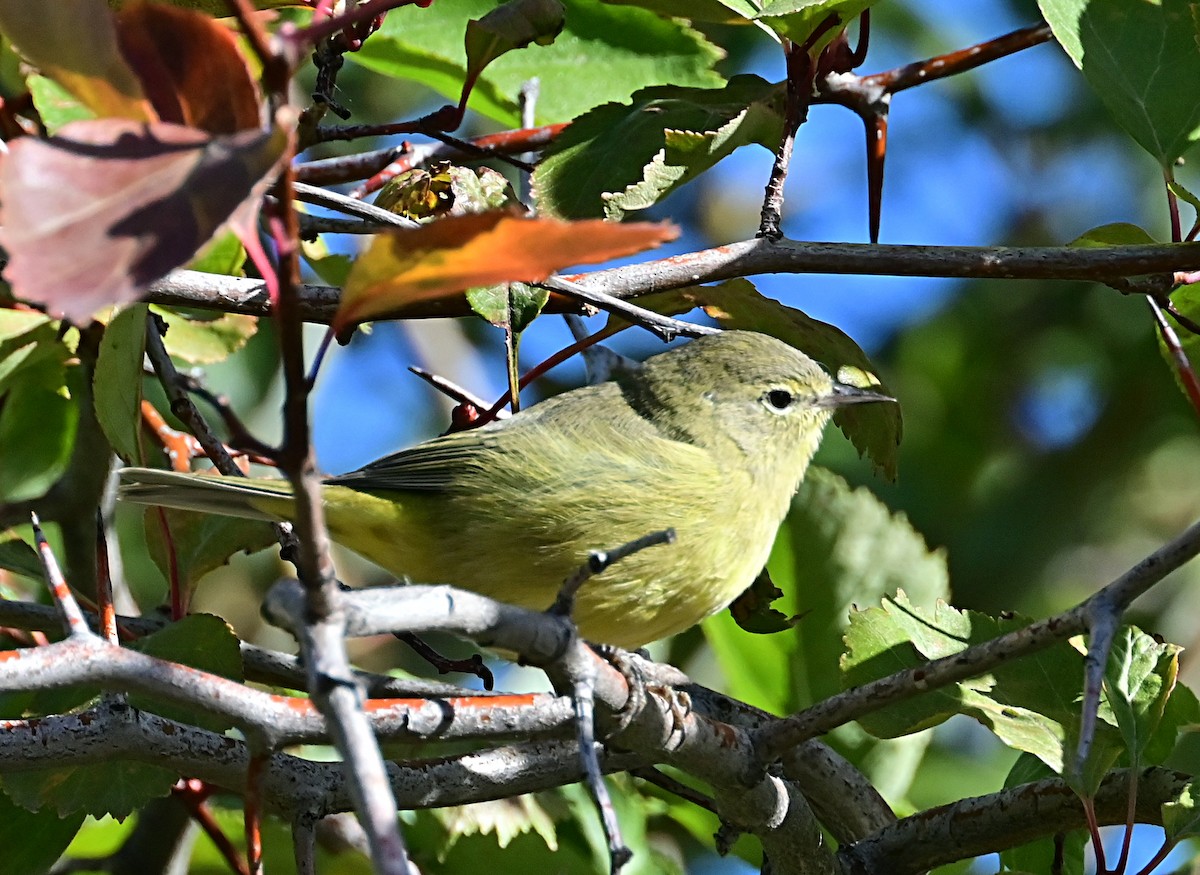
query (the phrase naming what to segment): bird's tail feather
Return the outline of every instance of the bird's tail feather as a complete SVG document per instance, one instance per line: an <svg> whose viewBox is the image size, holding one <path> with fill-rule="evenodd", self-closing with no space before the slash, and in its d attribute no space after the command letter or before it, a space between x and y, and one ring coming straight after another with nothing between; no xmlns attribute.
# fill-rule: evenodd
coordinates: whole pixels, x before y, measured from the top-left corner
<svg viewBox="0 0 1200 875"><path fill-rule="evenodd" d="M213 513L250 519L276 521L289 517L292 504L290 484L283 480L266 480L175 472L159 469L129 467L119 470L119 498L136 503Z"/></svg>

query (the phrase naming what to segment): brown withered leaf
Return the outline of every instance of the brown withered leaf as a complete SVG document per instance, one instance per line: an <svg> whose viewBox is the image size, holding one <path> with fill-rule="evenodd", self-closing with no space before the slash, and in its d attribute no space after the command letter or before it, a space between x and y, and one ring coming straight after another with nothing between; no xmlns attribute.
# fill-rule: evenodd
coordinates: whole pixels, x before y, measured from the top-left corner
<svg viewBox="0 0 1200 875"><path fill-rule="evenodd" d="M23 57L99 116L115 116L146 121L153 119L152 112L140 89L137 79L119 52L113 22L105 0L56 0L50 3L31 3L26 0L0 0L0 29Z"/></svg>
<svg viewBox="0 0 1200 875"><path fill-rule="evenodd" d="M234 33L204 14L159 3L140 3L123 9L116 17L117 37L122 55L137 75L146 94L161 121L191 126L215 134L228 134L261 126L261 98L256 83L238 46Z"/></svg>
<svg viewBox="0 0 1200 875"><path fill-rule="evenodd" d="M14 143L0 161L0 243L11 256L4 274L18 297L46 305L50 310L74 320L85 319L102 307L132 300L151 282L187 261L223 224L251 218L289 139L284 129L244 131L234 135L213 137L195 129L166 123L143 124L125 120L103 119L74 122L63 127L58 136L43 140L26 137Z"/></svg>
<svg viewBox="0 0 1200 875"><path fill-rule="evenodd" d="M348 277L333 328L339 334L358 323L392 312L407 304L461 293L470 288L506 282L537 283L561 268L577 264L599 262L652 248L674 238L679 230L670 224L642 223L620 224L598 220L571 221L525 217L503 211L447 217L412 230L400 229L379 235L356 261Z"/></svg>

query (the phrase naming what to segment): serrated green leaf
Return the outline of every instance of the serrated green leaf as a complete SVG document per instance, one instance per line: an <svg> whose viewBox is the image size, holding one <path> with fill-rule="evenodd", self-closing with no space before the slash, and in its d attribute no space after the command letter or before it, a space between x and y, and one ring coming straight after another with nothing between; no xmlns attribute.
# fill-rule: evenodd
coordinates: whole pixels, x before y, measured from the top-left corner
<svg viewBox="0 0 1200 875"><path fill-rule="evenodd" d="M209 364L222 361L245 346L257 331L258 319L254 316L230 313L219 314L203 313L184 314L170 309L152 306L151 310L166 322L167 330L164 336L164 345L171 356L191 364Z"/></svg>
<svg viewBox="0 0 1200 875"><path fill-rule="evenodd" d="M653 84L672 83L683 86L717 86L723 80L711 69L722 53L693 29L642 9L609 6L597 0L564 0L567 26L552 45L511 52L488 66L471 94L470 108L510 126L520 124L516 97L523 82L538 76L541 84L536 110L536 124L567 121L604 102L625 100L638 89ZM409 8L387 18L383 26L351 59L384 75L418 81L457 102L466 73L463 38L468 19L480 18L499 4L493 0L441 0L426 9Z"/></svg>
<svg viewBox="0 0 1200 875"><path fill-rule="evenodd" d="M1167 841L1172 843L1200 835L1200 781L1193 781L1180 791L1173 801L1161 805L1162 823Z"/></svg>
<svg viewBox="0 0 1200 875"><path fill-rule="evenodd" d="M78 812L64 818L49 810L31 811L15 803L0 792L0 847L4 847L4 870L9 875L44 875L62 855L84 822L85 814ZM0 778L0 788L4 779Z"/></svg>
<svg viewBox="0 0 1200 875"><path fill-rule="evenodd" d="M109 815L121 821L153 799L168 796L179 775L160 767L128 761L106 761L90 765L57 769L44 769L5 773L4 787L15 803L31 810L50 809L65 818L84 814L99 818Z"/></svg>
<svg viewBox="0 0 1200 875"><path fill-rule="evenodd" d="M773 604L784 615L800 618L791 631L767 637L746 635L725 613L705 621L704 630L729 681L728 693L776 713L790 713L841 691L838 665L843 649L842 638L852 606L878 603L882 597L905 588L922 604L930 605L947 596L949 585L944 553L930 550L903 515L895 514L867 489L853 489L839 476L819 468L810 468L792 503L791 511L779 532L768 567L774 583L785 594ZM762 665L786 665L787 671L762 672Z"/></svg>
<svg viewBox="0 0 1200 875"><path fill-rule="evenodd" d="M417 221L426 220L442 214L460 215L468 213L480 213L515 205L518 201L506 177L497 171L484 167L475 169L442 162L427 170L416 168L400 174L387 182L376 197L374 205Z"/></svg>
<svg viewBox="0 0 1200 875"><path fill-rule="evenodd" d="M1084 655L1065 642L1019 659L986 674L921 695L862 718L859 722L873 734L890 737L937 725L957 713L965 714L985 725L1009 746L1035 755L1084 794L1090 795L1123 748L1115 727L1099 719L1089 758L1081 777L1068 773L1078 742ZM843 660L843 681L847 687L866 683L899 670L918 666L929 660L948 656L1029 624L1027 619L1016 617L1000 620L940 604L932 611L916 607L900 594L893 600L885 600L882 607L854 613L846 638L847 652Z"/></svg>
<svg viewBox="0 0 1200 875"><path fill-rule="evenodd" d="M1171 164L1200 139L1200 91L1194 86L1200 79L1200 48L1197 43L1197 24L1190 0L1158 0L1154 2L1130 2L1126 0L1039 0L1040 8L1058 40L1118 123L1164 167Z"/></svg>
<svg viewBox="0 0 1200 875"><path fill-rule="evenodd" d="M1159 642L1132 626L1120 630L1112 645L1104 679L1105 698L1123 738L1131 767L1138 768L1143 764L1142 757L1162 720L1166 704L1176 686L1180 646Z"/></svg>
<svg viewBox="0 0 1200 875"><path fill-rule="evenodd" d="M137 304L122 309L108 322L102 339L93 382L97 420L114 451L127 463L139 464L145 461L141 440L141 409L147 305Z"/></svg>
<svg viewBox="0 0 1200 875"><path fill-rule="evenodd" d="M551 145L534 173L533 186L540 210L566 217L604 216L616 219L628 212L650 206L739 147L753 142L774 149L782 132L783 89L754 75L732 77L722 88L686 88L673 85L643 89L634 94L630 104L609 103L581 116Z"/></svg>
<svg viewBox="0 0 1200 875"><path fill-rule="evenodd" d="M236 552L254 552L275 542L274 528L262 521L242 520L210 514L155 507L148 507L144 515L147 544L152 559L169 582L173 573L177 574L180 587L190 593L206 573L226 564ZM162 523L165 517L166 532Z"/></svg>
<svg viewBox="0 0 1200 875"><path fill-rule="evenodd" d="M131 648L153 657L195 668L240 682L244 680L239 640L229 625L221 618L206 614L191 614L172 624L133 643ZM132 705L170 719L218 732L231 728L233 724L228 720L197 708L168 703L152 696L134 694L129 697Z"/></svg>
<svg viewBox="0 0 1200 875"><path fill-rule="evenodd" d="M538 795L526 794L519 796L472 804L435 809L433 813L447 831L449 838L446 853L462 837L474 835L493 835L500 848L506 848L516 837L531 832L541 837L550 851L558 851L555 819L540 802Z"/></svg>

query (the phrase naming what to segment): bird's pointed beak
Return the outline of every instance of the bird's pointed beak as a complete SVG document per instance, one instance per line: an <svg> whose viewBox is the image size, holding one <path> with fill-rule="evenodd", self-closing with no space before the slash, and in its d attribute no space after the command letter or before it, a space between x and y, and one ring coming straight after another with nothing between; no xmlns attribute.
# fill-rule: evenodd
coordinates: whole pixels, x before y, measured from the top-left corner
<svg viewBox="0 0 1200 875"><path fill-rule="evenodd" d="M836 408L853 404L876 402L896 402L895 398L882 393L834 381L830 392L819 399L818 406Z"/></svg>

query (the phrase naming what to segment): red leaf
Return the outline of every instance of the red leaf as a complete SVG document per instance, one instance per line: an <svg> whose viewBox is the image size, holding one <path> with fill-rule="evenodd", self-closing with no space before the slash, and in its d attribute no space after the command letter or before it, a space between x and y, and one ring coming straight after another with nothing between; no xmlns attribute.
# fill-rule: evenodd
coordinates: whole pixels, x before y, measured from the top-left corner
<svg viewBox="0 0 1200 875"><path fill-rule="evenodd" d="M253 211L289 139L283 129L246 131L230 136L211 137L200 130L164 123L144 124L123 120L109 119L74 122L49 139L22 138L0 162L0 242L11 257L4 274L18 297L40 303L74 320L85 319L102 307L135 299L146 285L187 261L242 205Z"/></svg>
<svg viewBox="0 0 1200 875"><path fill-rule="evenodd" d="M194 127L214 134L231 133L261 126L261 100L256 84L239 49L233 33L207 16L188 10L157 3L141 3L124 8L116 17L118 39L122 54L137 75L160 120Z"/></svg>
<svg viewBox="0 0 1200 875"><path fill-rule="evenodd" d="M463 292L469 288L507 282L539 282L561 268L577 264L599 262L649 249L677 236L678 229L668 224L640 223L620 224L598 220L575 221L522 217L504 211L442 218L413 230L397 230L377 237L352 267L333 325L338 334L353 325L390 312L406 304Z"/></svg>

